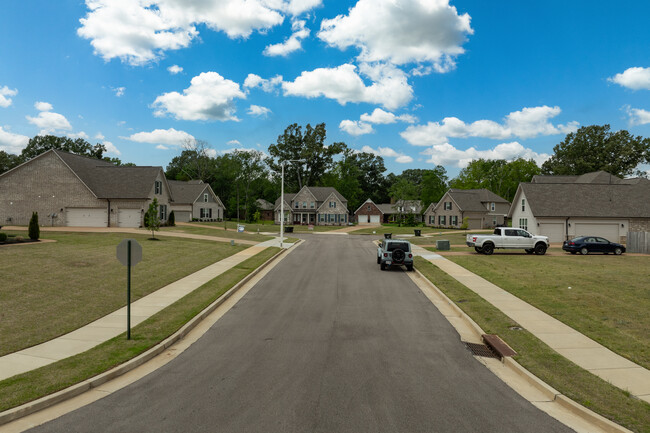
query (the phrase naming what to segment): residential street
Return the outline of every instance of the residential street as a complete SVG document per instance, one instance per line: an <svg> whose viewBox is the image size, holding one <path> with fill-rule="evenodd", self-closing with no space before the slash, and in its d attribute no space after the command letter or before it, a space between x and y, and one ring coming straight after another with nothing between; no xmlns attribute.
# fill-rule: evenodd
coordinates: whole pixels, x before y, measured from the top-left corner
<svg viewBox="0 0 650 433"><path fill-rule="evenodd" d="M296 235L307 241L288 254L272 271L198 341L173 361L137 382L98 401L37 428L33 432L208 432L567 432L571 430L528 403L477 361L459 339L458 334L402 270L380 271L375 259L376 249L369 236Z"/></svg>

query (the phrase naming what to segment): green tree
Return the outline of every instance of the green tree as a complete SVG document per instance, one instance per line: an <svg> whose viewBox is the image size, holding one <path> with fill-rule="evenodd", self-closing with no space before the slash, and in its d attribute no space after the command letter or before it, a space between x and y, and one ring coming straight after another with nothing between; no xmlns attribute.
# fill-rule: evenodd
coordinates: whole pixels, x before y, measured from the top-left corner
<svg viewBox="0 0 650 433"><path fill-rule="evenodd" d="M32 216L29 223L28 230L28 234L30 239L34 240L38 240L40 236L40 230L38 220L38 214L37 212L33 212Z"/></svg>
<svg viewBox="0 0 650 433"><path fill-rule="evenodd" d="M187 140L183 145L183 149L180 155L173 158L166 168L165 174L168 179L185 181L190 180L201 180L207 183L212 183L214 179L216 167L216 162L214 158L210 157L210 147L208 143L202 140Z"/></svg>
<svg viewBox="0 0 650 433"><path fill-rule="evenodd" d="M255 209L251 209L255 201L251 194L254 182L261 177L265 176L267 172L264 165L263 157L263 153L258 151L236 151L232 154L232 158L238 167L237 172L237 184L238 192L241 191L243 196L244 213L249 221Z"/></svg>
<svg viewBox="0 0 650 433"><path fill-rule="evenodd" d="M348 210L354 210L366 199L365 193L361 186L363 174L359 165L359 161L352 150L346 149L343 153L343 157L335 163L333 168L322 176L320 185L333 187L348 200Z"/></svg>
<svg viewBox="0 0 650 433"><path fill-rule="evenodd" d="M348 147L343 143L335 143L325 146L326 132L325 124L321 123L313 127L309 123L305 128L304 134L301 126L294 124L287 127L282 135L278 136L277 142L269 146L270 157L266 160L268 166L279 176L280 174L282 161L303 159L307 162L302 163L286 164L285 169L285 191L298 191L303 185L314 186L321 184L321 179L324 174L333 167L335 155L339 154Z"/></svg>
<svg viewBox="0 0 650 433"><path fill-rule="evenodd" d="M159 230L161 223L158 212L158 203L157 198L154 198L147 211L144 217L144 223L147 228L152 231L152 239L156 239L155 236L155 231Z"/></svg>
<svg viewBox="0 0 650 433"><path fill-rule="evenodd" d="M22 162L21 158L17 155L11 154L4 151L0 150L0 174L4 173L4 172L8 171L17 166Z"/></svg>
<svg viewBox="0 0 650 433"><path fill-rule="evenodd" d="M412 200L417 198L417 187L408 180L404 178L399 178L396 183L393 184L389 190L389 193L396 203L402 202L405 200ZM399 223L400 227L403 219L403 211L404 207L395 205L399 213Z"/></svg>
<svg viewBox="0 0 650 433"><path fill-rule="evenodd" d="M625 130L610 132L610 124L600 125L583 126L574 133L569 133L562 142L554 147L554 155L541 166L543 174L560 175L578 175L601 170L620 177L628 176L634 173L638 165L644 162L650 162L650 139L639 136L635 137Z"/></svg>
<svg viewBox="0 0 650 433"><path fill-rule="evenodd" d="M446 192L448 187L448 179L446 171L444 167L438 165L434 170L426 170L422 178L420 197L423 203L423 209L426 209L431 203L438 202Z"/></svg>
<svg viewBox="0 0 650 433"><path fill-rule="evenodd" d="M68 137L62 137L51 135L45 135L43 136L36 136L30 139L27 145L21 152L21 158L25 161L35 157L48 150L55 149L77 154L97 159L102 159L104 152L106 152L106 147L101 144L92 145L82 138L72 139Z"/></svg>

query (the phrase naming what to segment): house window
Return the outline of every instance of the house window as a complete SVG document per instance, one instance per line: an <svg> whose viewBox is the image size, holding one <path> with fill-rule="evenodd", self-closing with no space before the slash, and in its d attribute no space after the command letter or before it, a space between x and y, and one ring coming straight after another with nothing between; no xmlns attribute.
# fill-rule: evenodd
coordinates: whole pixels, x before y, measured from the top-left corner
<svg viewBox="0 0 650 433"><path fill-rule="evenodd" d="M434 223L435 225L435 216L433 215L429 215L429 224L433 225Z"/></svg>
<svg viewBox="0 0 650 433"><path fill-rule="evenodd" d="M525 199L522 199L521 204L522 208L522 212L526 211L525 210Z"/></svg>
<svg viewBox="0 0 650 433"><path fill-rule="evenodd" d="M212 208L201 208L200 211L201 218L206 218L211 219L212 217Z"/></svg>
<svg viewBox="0 0 650 433"><path fill-rule="evenodd" d="M159 217L161 221L163 221L167 220L167 206L165 205L160 205L159 208Z"/></svg>
<svg viewBox="0 0 650 433"><path fill-rule="evenodd" d="M519 228L521 228L528 231L527 218L520 218L519 221Z"/></svg>
<svg viewBox="0 0 650 433"><path fill-rule="evenodd" d="M203 197L203 201L206 202L208 202L208 194L206 193L204 193Z"/></svg>
<svg viewBox="0 0 650 433"><path fill-rule="evenodd" d="M371 212L369 211L371 211L371 207L369 204L367 207L367 211Z"/></svg>
<svg viewBox="0 0 650 433"><path fill-rule="evenodd" d="M302 205L303 209L305 209L307 208L307 202L303 202L303 207Z"/></svg>
<svg viewBox="0 0 650 433"><path fill-rule="evenodd" d="M156 180L155 183L155 194L159 195L162 194L162 182Z"/></svg>
<svg viewBox="0 0 650 433"><path fill-rule="evenodd" d="M495 203L493 202L491 203L490 204L490 209L491 211L495 211Z"/></svg>
<svg viewBox="0 0 650 433"><path fill-rule="evenodd" d="M330 201L329 203L329 207L332 208L336 208L336 202L334 201Z"/></svg>
<svg viewBox="0 0 650 433"><path fill-rule="evenodd" d="M443 209L446 210L451 210L452 208L452 202L444 202L443 205Z"/></svg>
<svg viewBox="0 0 650 433"><path fill-rule="evenodd" d="M458 216L450 216L450 225L457 226L458 224Z"/></svg>
<svg viewBox="0 0 650 433"><path fill-rule="evenodd" d="M444 215L439 215L438 222L439 225L446 225L446 216Z"/></svg>
<svg viewBox="0 0 650 433"><path fill-rule="evenodd" d="M300 206L300 203L299 202L295 202L295 207L297 210Z"/></svg>
<svg viewBox="0 0 650 433"><path fill-rule="evenodd" d="M310 208L313 209L315 208L315 202L311 202L310 204Z"/></svg>

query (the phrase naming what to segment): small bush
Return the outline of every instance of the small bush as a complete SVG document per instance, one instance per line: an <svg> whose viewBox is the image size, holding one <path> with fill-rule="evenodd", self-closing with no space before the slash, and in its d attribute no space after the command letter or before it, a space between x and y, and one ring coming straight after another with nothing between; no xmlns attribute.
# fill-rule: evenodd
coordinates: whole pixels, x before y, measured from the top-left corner
<svg viewBox="0 0 650 433"><path fill-rule="evenodd" d="M0 242L5 242L7 239L7 234L0 232Z"/></svg>
<svg viewBox="0 0 650 433"><path fill-rule="evenodd" d="M38 214L37 212L33 212L31 219L30 218L28 233L30 239L34 240L38 240L40 236L40 229L38 223Z"/></svg>
<svg viewBox="0 0 650 433"><path fill-rule="evenodd" d="M15 238L14 238L16 242L23 242L24 240L25 239L21 236L15 236Z"/></svg>
<svg viewBox="0 0 650 433"><path fill-rule="evenodd" d="M175 226L175 218L174 211L171 211L168 218L167 225L170 226Z"/></svg>

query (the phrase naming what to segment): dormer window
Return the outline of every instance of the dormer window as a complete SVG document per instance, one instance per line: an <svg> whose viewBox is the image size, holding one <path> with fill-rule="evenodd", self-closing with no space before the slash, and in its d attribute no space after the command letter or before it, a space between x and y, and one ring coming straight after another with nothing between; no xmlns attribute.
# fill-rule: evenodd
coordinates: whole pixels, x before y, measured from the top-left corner
<svg viewBox="0 0 650 433"><path fill-rule="evenodd" d="M444 202L443 205L443 209L446 210L451 210L452 208L452 202Z"/></svg>
<svg viewBox="0 0 650 433"><path fill-rule="evenodd" d="M158 195L162 194L162 182L157 180L155 182L155 194Z"/></svg>
<svg viewBox="0 0 650 433"><path fill-rule="evenodd" d="M206 193L204 193L203 197L203 201L206 202L208 202L208 194Z"/></svg>

